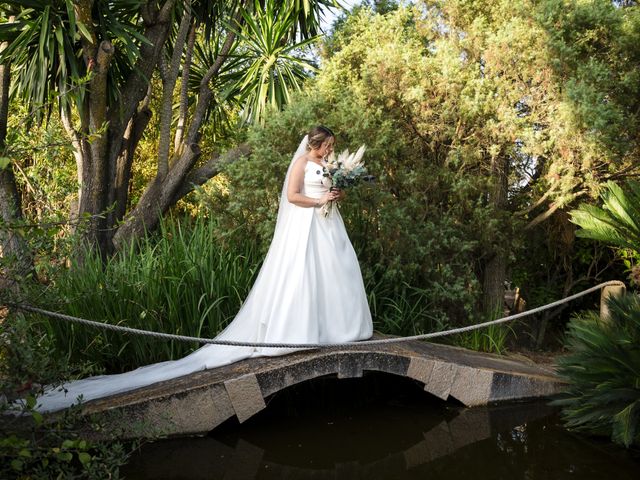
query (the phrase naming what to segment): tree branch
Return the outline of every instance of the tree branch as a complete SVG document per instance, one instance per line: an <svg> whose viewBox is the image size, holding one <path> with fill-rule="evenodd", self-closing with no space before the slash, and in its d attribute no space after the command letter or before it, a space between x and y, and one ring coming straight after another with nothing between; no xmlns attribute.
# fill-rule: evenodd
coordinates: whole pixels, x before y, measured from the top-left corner
<svg viewBox="0 0 640 480"><path fill-rule="evenodd" d="M192 60L198 23L193 21L189 34L188 41L182 73L180 90L179 109L178 121L175 134L174 145L174 152L181 154L180 150L184 133L184 128L186 123L186 119L188 107L188 83Z"/></svg>
<svg viewBox="0 0 640 480"><path fill-rule="evenodd" d="M90 34L91 38L89 39L82 35L80 35L83 55L88 70L91 70L95 59L96 53L98 47L97 42L92 15L93 0L77 0L74 4L74 12L77 19L79 21L84 25Z"/></svg>
<svg viewBox="0 0 640 480"><path fill-rule="evenodd" d="M107 82L109 66L115 50L109 41L105 40L101 42L96 55L94 73L90 83L91 92L89 104L90 108L90 123L91 133L94 133L103 128L106 120L107 110L106 97L107 99ZM106 138L106 133L100 136Z"/></svg>
<svg viewBox="0 0 640 480"><path fill-rule="evenodd" d="M118 161L116 169L116 179L114 187L114 191L115 197L113 201L115 204L113 224L123 218L126 211L128 201L129 185L131 174L131 169L135 151L152 116L152 112L148 107L144 106L130 122L124 136L125 137L123 153L118 157Z"/></svg>
<svg viewBox="0 0 640 480"><path fill-rule="evenodd" d="M76 167L77 177L80 181L83 178L84 160L82 138L73 125L70 113L66 107L61 109L60 117L64 128L71 142L74 149L74 158L76 162ZM78 199L76 207L71 206L70 218L75 219L78 215L78 209L82 199L82 186L79 184L78 193Z"/></svg>
<svg viewBox="0 0 640 480"><path fill-rule="evenodd" d="M169 21L160 21L160 14L156 17L149 13L155 3L151 0L140 10L143 12L148 11L144 14L146 27L144 35L149 43L143 43L140 48L140 54L135 66L123 87L120 104L120 109L114 108L109 114L110 138L111 142L109 160L114 161L122 149L122 137L130 119L135 115L140 102L145 96L147 92L149 81L156 66L169 32L170 26ZM173 8L174 0L167 0L163 8L169 5Z"/></svg>
<svg viewBox="0 0 640 480"><path fill-rule="evenodd" d="M546 200L554 191L553 189L549 189L545 194L532 205L526 208L515 213L516 216L523 216L529 213L539 206L543 204Z"/></svg>
<svg viewBox="0 0 640 480"><path fill-rule="evenodd" d="M164 178L168 172L169 166L169 156L171 129L171 123L173 115L173 93L176 83L185 42L191 21L191 0L186 0L185 5L185 10L179 28L171 59L169 66L165 65L163 57L161 63L165 69L163 77L163 96L161 106L160 133L158 151L158 163L157 174L159 178Z"/></svg>
<svg viewBox="0 0 640 480"><path fill-rule="evenodd" d="M190 172L183 182L181 186L175 193L172 203L174 204L179 200L195 189L195 188L204 184L210 179L219 174L226 165L233 163L244 157L248 156L252 151L248 144L243 144L235 148L226 152L222 156L215 154L211 157L209 161L199 168Z"/></svg>
<svg viewBox="0 0 640 480"><path fill-rule="evenodd" d="M550 217L559 209L561 204L557 202L551 204L551 207L544 212L535 217L535 218L524 227L525 230L529 230L546 220Z"/></svg>
<svg viewBox="0 0 640 480"><path fill-rule="evenodd" d="M640 168L637 162L633 162L626 167L610 175L603 177L602 181L616 180L623 179L629 177L637 176L640 172Z"/></svg>
<svg viewBox="0 0 640 480"><path fill-rule="evenodd" d="M216 75L228 57L228 55L232 48L236 38L236 34L234 30L229 30L226 37L224 44L214 62L201 81L198 101L192 121L190 125L186 139L187 144L195 142L209 104L212 93L209 84L214 75ZM241 2L235 15L233 20L236 25L240 25L242 18L242 12L245 2Z"/></svg>

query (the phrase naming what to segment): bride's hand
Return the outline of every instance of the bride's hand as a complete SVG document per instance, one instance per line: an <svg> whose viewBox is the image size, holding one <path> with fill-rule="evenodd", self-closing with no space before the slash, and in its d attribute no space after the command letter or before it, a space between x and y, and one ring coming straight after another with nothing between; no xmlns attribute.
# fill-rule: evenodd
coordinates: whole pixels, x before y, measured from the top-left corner
<svg viewBox="0 0 640 480"><path fill-rule="evenodd" d="M320 199L320 205L324 205L329 202L332 201L336 200L340 198L340 191L336 190L332 190L324 194Z"/></svg>

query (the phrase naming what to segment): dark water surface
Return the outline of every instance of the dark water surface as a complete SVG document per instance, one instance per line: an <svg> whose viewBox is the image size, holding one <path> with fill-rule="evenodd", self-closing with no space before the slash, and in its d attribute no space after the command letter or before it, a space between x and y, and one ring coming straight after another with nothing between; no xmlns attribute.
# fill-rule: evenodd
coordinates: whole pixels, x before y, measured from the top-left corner
<svg viewBox="0 0 640 480"><path fill-rule="evenodd" d="M445 479L450 480L513 479L640 479L640 454L636 451L629 452L605 442L568 433L561 427L556 410L541 402L467 409L458 405L442 402L425 393L417 382L384 374L372 374L360 379L341 380L326 378L302 384L275 395L268 403L267 408L242 425L231 419L206 437L166 440L145 445L121 472L129 479L337 479Z"/></svg>

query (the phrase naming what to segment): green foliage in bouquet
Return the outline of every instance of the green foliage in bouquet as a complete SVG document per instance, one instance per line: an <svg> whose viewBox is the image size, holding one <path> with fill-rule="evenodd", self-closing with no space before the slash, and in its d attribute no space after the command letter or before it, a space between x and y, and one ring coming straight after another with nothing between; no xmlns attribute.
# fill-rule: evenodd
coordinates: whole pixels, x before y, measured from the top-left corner
<svg viewBox="0 0 640 480"><path fill-rule="evenodd" d="M595 312L588 312L574 317L569 324L567 335L567 344L570 354L559 359L559 375L569 383L567 391L553 403L562 407L562 416L568 428L593 434L610 436L614 442L628 447L640 443L640 296L630 294L618 299L608 299L611 319L604 323Z"/></svg>
<svg viewBox="0 0 640 480"><path fill-rule="evenodd" d="M362 158L366 147L363 144L356 153L350 154L348 150L344 150L337 158L332 154L328 160L327 164L323 169L323 176L331 182L331 188L346 189L355 186L363 180L367 174L367 170L364 165Z"/></svg>

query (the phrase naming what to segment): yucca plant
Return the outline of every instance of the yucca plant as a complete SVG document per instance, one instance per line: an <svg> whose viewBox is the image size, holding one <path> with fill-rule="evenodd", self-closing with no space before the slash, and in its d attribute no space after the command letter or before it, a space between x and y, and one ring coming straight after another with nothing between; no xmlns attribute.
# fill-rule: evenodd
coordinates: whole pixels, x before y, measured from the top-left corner
<svg viewBox="0 0 640 480"><path fill-rule="evenodd" d="M317 69L314 63L304 55L304 50L318 40L319 36L311 36L298 42L292 42L291 37L299 20L299 12L295 9L295 4L285 5L281 2L265 1L263 6L259 0L255 0L253 12L243 11L244 28L236 33L242 41L243 50L237 53L237 58L245 63L238 79L240 95L245 107L244 116L247 120L256 119L263 124L267 106L275 107L288 103L292 92L301 90L304 80Z"/></svg>
<svg viewBox="0 0 640 480"><path fill-rule="evenodd" d="M610 436L614 442L628 447L640 443L640 297L633 293L617 299L609 298L610 319L605 322L601 320L596 312L586 312L575 317L568 323L567 344L571 354L558 359L558 374L569 383L568 390L552 403L562 407L562 416L567 428L593 434Z"/></svg>

